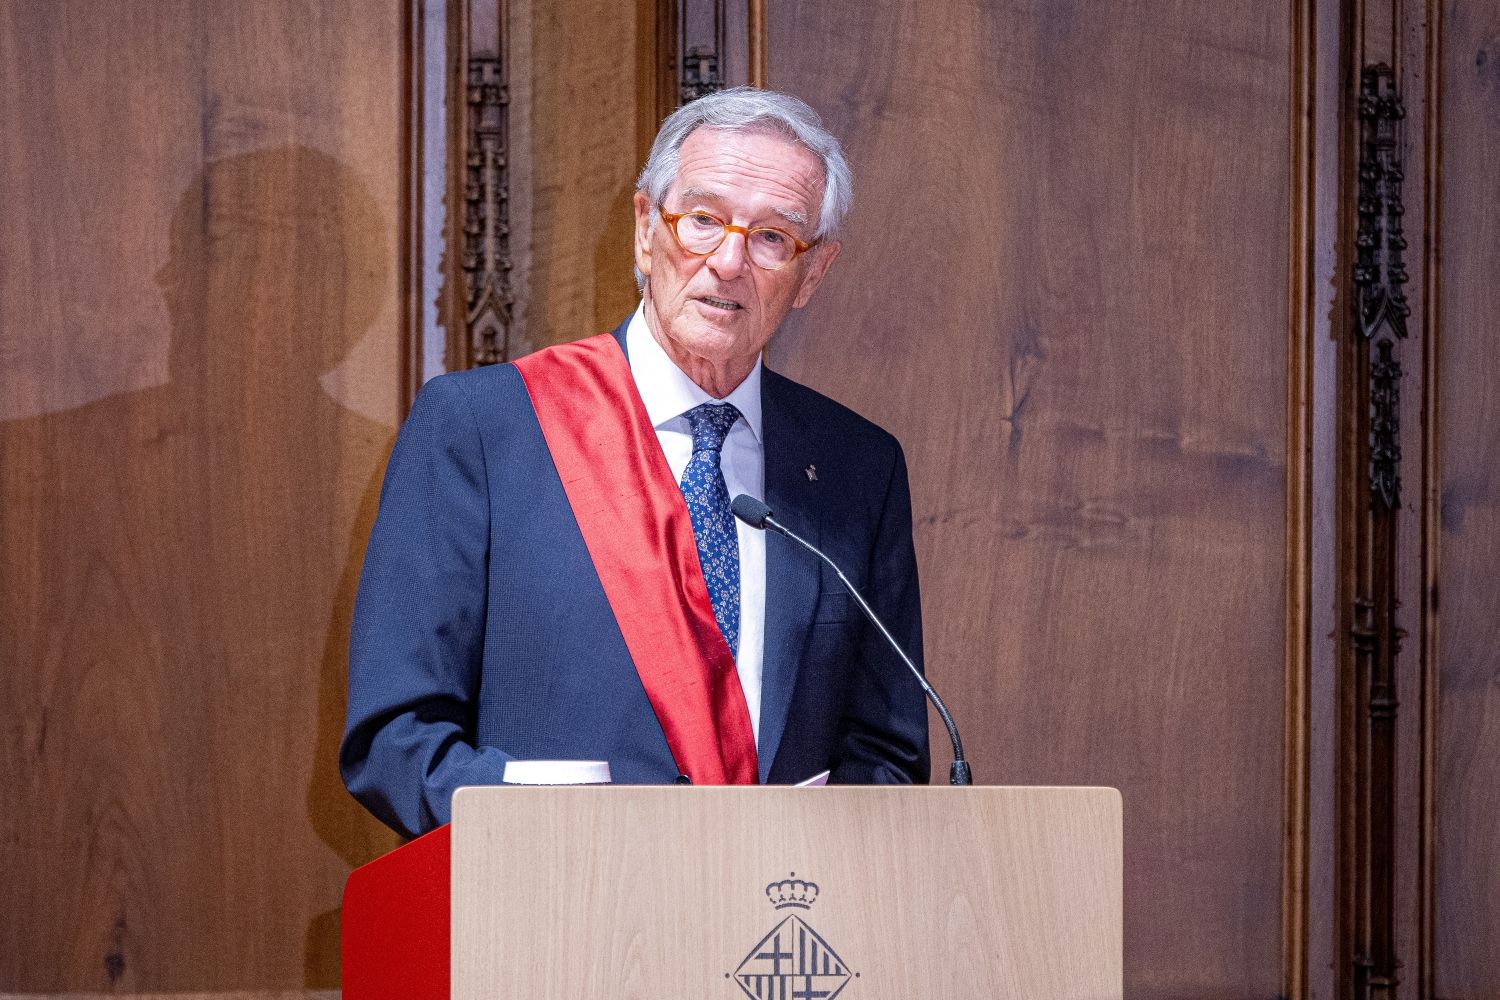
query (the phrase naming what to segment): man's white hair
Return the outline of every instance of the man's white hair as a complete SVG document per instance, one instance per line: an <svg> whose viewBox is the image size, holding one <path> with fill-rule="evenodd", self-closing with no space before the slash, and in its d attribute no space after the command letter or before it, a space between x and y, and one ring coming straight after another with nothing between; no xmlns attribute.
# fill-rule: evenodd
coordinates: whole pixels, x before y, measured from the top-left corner
<svg viewBox="0 0 1500 1000"><path fill-rule="evenodd" d="M824 128L819 115L801 99L777 92L749 87L736 87L708 94L678 108L662 123L636 188L647 195L653 206L660 205L678 174L680 147L693 132L700 128L731 132L771 131L803 145L821 161L824 177L823 198L813 239L835 238L852 203L852 176L838 140Z"/></svg>

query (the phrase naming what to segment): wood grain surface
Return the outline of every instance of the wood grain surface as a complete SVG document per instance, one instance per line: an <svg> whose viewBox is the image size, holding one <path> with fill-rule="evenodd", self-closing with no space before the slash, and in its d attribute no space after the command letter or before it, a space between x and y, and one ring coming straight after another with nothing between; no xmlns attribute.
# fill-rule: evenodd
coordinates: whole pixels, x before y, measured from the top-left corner
<svg viewBox="0 0 1500 1000"><path fill-rule="evenodd" d="M634 309L638 299L632 271L633 196L635 180L656 130L654 80L641 80L639 51L655 51L653 2L619 3L606 0L561 0L543 4L511 4L518 30L511 47L516 56L515 78L524 80L513 112L517 145L515 208L519 301L520 353L610 330Z"/></svg>
<svg viewBox="0 0 1500 1000"><path fill-rule="evenodd" d="M1500 10L1485 4L1450 2L1443 5L1441 122L1442 192L1440 224L1442 233L1440 412L1441 535L1438 568L1438 676L1436 790L1434 997L1464 999L1500 996L1500 682L1500 645L1495 641L1500 612L1497 568L1500 564L1500 358L1494 334L1494 319L1500 308Z"/></svg>
<svg viewBox="0 0 1500 1000"><path fill-rule="evenodd" d="M6 362L0 365L0 517L0 699L4 722L0 759L0 990L146 992L337 987L339 894L347 871L397 842L345 795L335 770L353 589L396 416L397 333L393 308L401 57L399 5L337 0L303 4L38 2L0 5L0 255L0 317Z"/></svg>
<svg viewBox="0 0 1500 1000"><path fill-rule="evenodd" d="M1126 992L1133 997L1266 997L1281 990L1282 798L1284 683L1287 311L1291 9L1283 3L995 3L771 6L770 83L807 97L849 146L857 192L842 259L815 300L770 347L772 364L871 415L903 439L911 466L930 671L958 715L980 782L1117 785L1126 808Z"/></svg>
<svg viewBox="0 0 1500 1000"><path fill-rule="evenodd" d="M826 942L849 973L848 995L879 1000L1008 1000L1103 1000L1121 997L1121 816L1119 795L1112 789L989 788L618 789L466 789L455 797L453 859L455 1000L519 996L670 1000L741 994L727 979L780 921L794 915ZM793 878L815 883L811 908L772 909L769 885ZM802 961L784 946L787 963Z"/></svg>
<svg viewBox="0 0 1500 1000"><path fill-rule="evenodd" d="M1124 984L1132 998L1269 997L1297 982L1297 858L1281 852L1300 822L1284 784L1310 772L1310 976L1314 993L1347 963L1329 926L1335 893L1333 639L1334 487L1331 325L1347 306L1347 265L1322 185L1335 177L1349 5L1306 2L868 0L865 4L766 4L769 84L807 97L848 145L857 203L831 279L771 346L770 363L874 417L903 438L912 470L931 672L958 716L982 783L1109 784L1122 789L1126 823ZM349 869L396 844L345 795L335 771L351 599L399 406L399 303L403 1L7 0L0 11L0 849L0 1000L24 996L317 997L338 984L338 892ZM1416 868L1418 824L1403 823L1399 904L1407 915L1432 891L1431 939L1406 916L1399 948L1413 989L1456 1000L1500 995L1500 736L1494 567L1500 560L1496 351L1500 17L1483 2L1357 3L1365 54L1404 66L1412 294L1425 319L1403 389L1404 476L1413 497L1423 473L1440 485L1441 523L1427 541L1434 586L1422 641L1435 676L1436 707L1403 688L1402 797L1410 817L1432 741L1432 879ZM656 122L656 2L511 2L512 236L522 349L575 339L613 325L632 307L629 194ZM1316 22L1316 212L1311 409L1318 445L1288 468L1288 384L1310 362L1288 354L1289 266L1305 151L1292 150L1297 11ZM1304 628L1311 648L1306 742L1287 742L1287 670ZM1421 76L1438 79L1437 200L1423 202ZM1286 522L1312 462L1313 565ZM1417 622L1419 533L1414 515L1403 538L1408 623ZM1438 233L1442 245L1419 260L1417 232ZM1418 60L1429 22L1440 45Z"/></svg>
<svg viewBox="0 0 1500 1000"><path fill-rule="evenodd" d="M512 30L513 212L514 275L520 308L516 317L518 356L541 347L579 339L613 328L635 308L640 298L632 273L633 197L636 182L660 123L663 80L676 108L676 76L656 60L670 61L677 40L673 32L670 52L657 36L659 10L668 6L655 0L549 0L545 2L508 2ZM725 76L730 85L747 82L748 32L744 3L727 4ZM709 5L695 5L695 27L709 23Z"/></svg>

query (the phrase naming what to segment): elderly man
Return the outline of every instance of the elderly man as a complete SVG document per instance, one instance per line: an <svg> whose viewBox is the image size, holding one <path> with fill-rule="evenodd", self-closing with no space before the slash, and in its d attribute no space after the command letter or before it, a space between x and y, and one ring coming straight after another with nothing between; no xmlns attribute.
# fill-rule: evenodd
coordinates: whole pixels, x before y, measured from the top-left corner
<svg viewBox="0 0 1500 1000"><path fill-rule="evenodd" d="M801 100L742 87L700 98L665 121L635 193L634 256L644 298L635 314L611 333L542 351L512 364L441 376L423 389L393 451L361 581L351 645L349 714L340 763L349 790L388 825L413 836L448 821L452 791L463 785L500 783L509 760L605 760L618 783L789 783L828 769L836 783L896 783L928 780L926 708L918 683L861 619L835 577L803 550L733 519L729 498L741 493L764 498L780 520L832 553L920 663L921 627L906 467L896 439L846 408L763 367L760 354L789 311L807 304L839 254L838 227L850 202L850 175L837 142Z"/></svg>

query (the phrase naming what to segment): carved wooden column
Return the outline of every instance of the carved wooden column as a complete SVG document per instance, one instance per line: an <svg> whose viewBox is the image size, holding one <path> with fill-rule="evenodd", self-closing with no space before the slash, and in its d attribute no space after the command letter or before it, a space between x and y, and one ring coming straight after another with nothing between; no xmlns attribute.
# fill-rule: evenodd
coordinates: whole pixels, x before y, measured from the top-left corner
<svg viewBox="0 0 1500 1000"><path fill-rule="evenodd" d="M509 181L509 107L506 0L453 0L449 7L457 86L449 101L452 122L448 204L448 259L459 264L448 269L452 291L447 302L447 368L453 370L506 361L512 357L511 331L515 298L511 277Z"/></svg>
<svg viewBox="0 0 1500 1000"><path fill-rule="evenodd" d="M523 144L531 133L511 134L519 121L534 130L540 125L530 104L513 116L510 85L518 64L522 89L538 82L527 75L537 69L527 59L526 24L538 24L547 10L526 0L411 0L414 26L437 16L446 22L446 59L440 63L418 50L413 61L411 131L415 140L440 117L446 133L446 155L424 159L413 141L413 178L443 171L445 195L437 200L414 181L410 195L413 244L422 247L411 268L409 300L417 328L442 330L442 369L455 370L507 361L547 342L551 330L527 331L518 299L527 298L526 268L537 262L535 244L513 238L513 203L528 205L526 182L513 169L518 141ZM766 22L763 0L638 0L635 19L646 28L638 39L637 88L644 93L641 157L658 122L685 100L729 86L765 81ZM410 350L407 400L434 370L432 336L428 335L425 365L420 337ZM440 216L443 235L441 263L433 264L431 248L420 241ZM444 66L445 99L434 107L429 81L435 64ZM510 50L512 17L527 19L518 29L520 64ZM531 162L524 147L520 166L546 173L545 161ZM422 314L424 296L437 302L435 320Z"/></svg>
<svg viewBox="0 0 1500 1000"><path fill-rule="evenodd" d="M1407 337L1404 253L1407 244L1402 232L1400 123L1403 113L1392 68L1379 63L1362 70L1358 105L1360 136L1357 194L1356 258L1353 269L1352 416L1357 457L1351 467L1364 470L1366 488L1356 505L1352 559L1355 587L1350 628L1354 714L1349 733L1354 766L1353 873L1357 887L1354 920L1353 992L1355 997L1394 998L1400 965L1396 951L1398 732L1397 668L1403 632L1398 622L1398 523L1401 507L1400 405L1402 368L1398 347Z"/></svg>
<svg viewBox="0 0 1500 1000"><path fill-rule="evenodd" d="M667 59L658 66L670 75L670 105L660 109L663 117L682 103L718 90L741 85L768 86L766 66L767 57L765 0L748 0L732 3L727 0L658 0L659 24L673 42L661 50Z"/></svg>
<svg viewBox="0 0 1500 1000"><path fill-rule="evenodd" d="M1430 995L1431 830L1427 816L1433 747L1428 716L1433 690L1429 637L1436 617L1426 581L1435 552L1429 543L1438 513L1428 402L1435 390L1434 331L1428 312L1436 243L1430 211L1435 159L1429 136L1432 62L1429 9L1400 0L1357 0L1345 5L1345 103L1342 253L1335 322L1339 344L1339 628L1336 634L1339 700L1336 995L1364 1000ZM1408 257L1408 238L1418 239L1418 249Z"/></svg>

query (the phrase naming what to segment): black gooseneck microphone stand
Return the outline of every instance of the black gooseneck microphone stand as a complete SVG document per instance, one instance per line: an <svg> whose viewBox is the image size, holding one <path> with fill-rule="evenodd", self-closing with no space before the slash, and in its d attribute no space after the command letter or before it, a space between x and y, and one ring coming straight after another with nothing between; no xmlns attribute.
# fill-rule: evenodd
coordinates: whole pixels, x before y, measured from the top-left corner
<svg viewBox="0 0 1500 1000"><path fill-rule="evenodd" d="M777 521L769 507L761 501L741 493L732 500L731 508L736 516L751 526L763 530L772 530L796 543L818 558L833 570L865 616L876 628L909 669L940 716L947 729L953 749L953 760L950 770L950 785L972 786L971 768L963 752L960 736L951 715L940 697L838 565L819 549Z"/></svg>

